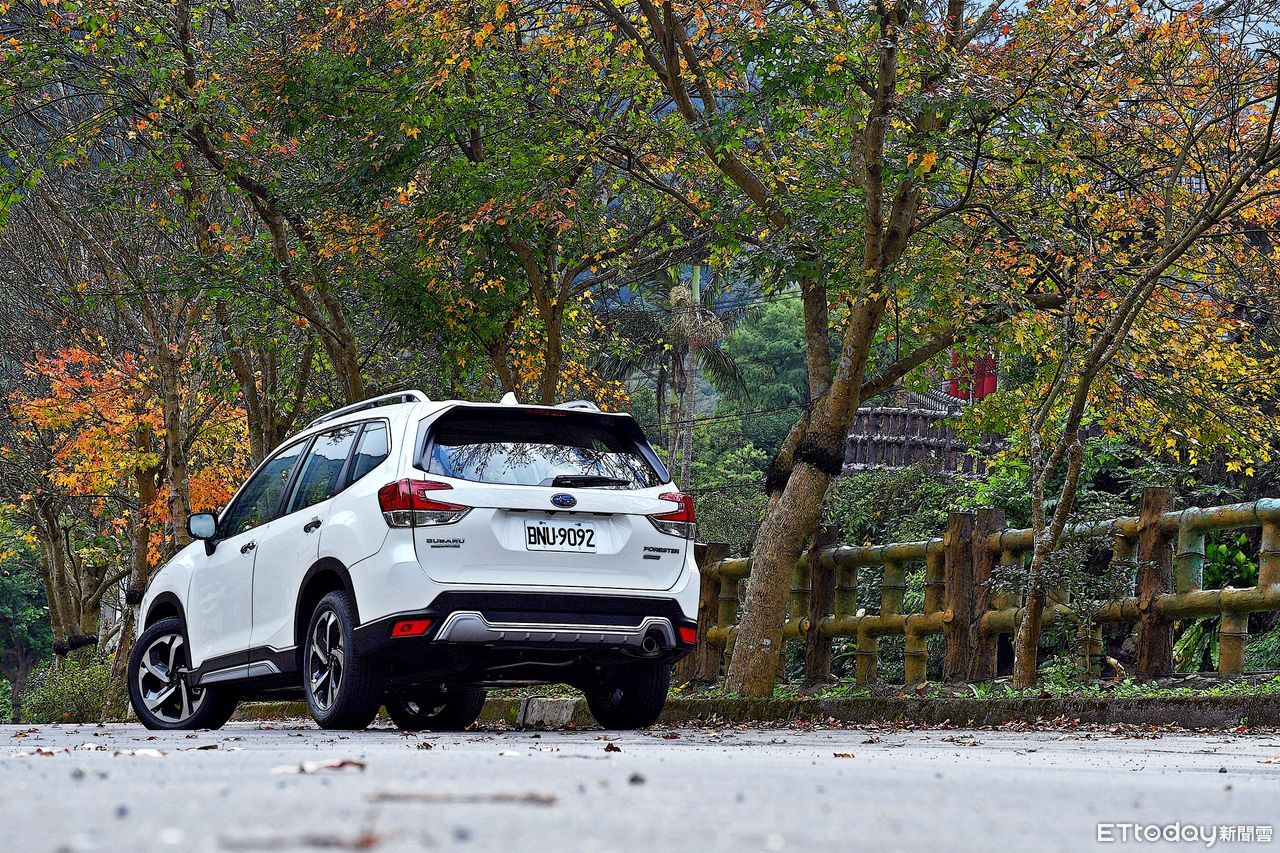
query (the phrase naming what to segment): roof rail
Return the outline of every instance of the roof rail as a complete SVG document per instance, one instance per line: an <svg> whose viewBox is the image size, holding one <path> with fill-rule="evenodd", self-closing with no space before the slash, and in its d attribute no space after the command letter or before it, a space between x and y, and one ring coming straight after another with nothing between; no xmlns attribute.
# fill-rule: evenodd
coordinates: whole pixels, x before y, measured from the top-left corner
<svg viewBox="0 0 1280 853"><path fill-rule="evenodd" d="M341 416L395 402L430 402L429 397L423 392L416 390L406 390L377 396L336 409L317 418L308 424L308 429L319 424L329 421Z"/></svg>
<svg viewBox="0 0 1280 853"><path fill-rule="evenodd" d="M559 404L554 408L567 409L575 409L593 411L599 411L599 407L595 403L584 400L576 400Z"/></svg>

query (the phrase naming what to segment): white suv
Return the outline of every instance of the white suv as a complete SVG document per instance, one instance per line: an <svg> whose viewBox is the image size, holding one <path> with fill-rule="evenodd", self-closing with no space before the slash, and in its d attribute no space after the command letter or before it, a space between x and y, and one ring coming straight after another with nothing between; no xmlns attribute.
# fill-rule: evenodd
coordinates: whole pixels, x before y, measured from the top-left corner
<svg viewBox="0 0 1280 853"><path fill-rule="evenodd" d="M665 701L672 663L689 652L695 639L698 589L692 501L673 488L666 470L630 415L603 413L590 403L527 407L508 394L499 405L430 400L419 391L376 398L329 413L277 449L260 465L220 514L196 513L187 522L193 541L157 572L140 605L140 634L129 665L128 688L135 713L148 728L213 728L225 723L241 698L303 692L315 721L325 728L363 729L383 706L402 728L461 729L476 721L488 687L563 681L582 690L597 721L609 728L641 727L655 723Z"/></svg>

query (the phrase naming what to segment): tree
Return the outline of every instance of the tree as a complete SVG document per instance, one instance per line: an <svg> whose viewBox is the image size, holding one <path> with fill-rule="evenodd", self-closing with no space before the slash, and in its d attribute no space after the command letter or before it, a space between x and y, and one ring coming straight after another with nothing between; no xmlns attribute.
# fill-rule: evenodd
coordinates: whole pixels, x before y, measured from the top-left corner
<svg viewBox="0 0 1280 853"><path fill-rule="evenodd" d="M669 97L686 138L721 175L740 203L723 212L755 239L742 243L800 287L804 305L807 378L813 408L793 429L770 470L770 507L761 526L727 687L758 696L771 691L780 643L779 628L791 571L816 523L826 486L841 467L845 435L858 406L958 342L1016 317L1063 307L1082 282L1063 261L1083 254L1075 236L1046 228L1037 206L1054 196L1055 159L1063 153L1057 133L1073 115L1100 117L1114 112L1115 83L1149 87L1143 74L1116 74L1131 47L1152 56L1186 36L1172 19L1215 21L1193 10L1146 15L1140 3L1122 10L1105 4L1054 2L1018 7L998 1L979 7L957 0L943 6L914 2L743 5L723 12L670 2L594 0L593 6L618 39L632 45L638 71ZM826 346L832 320L841 345L833 361ZM830 305L842 304L848 313L832 318ZM1087 162L1093 148L1070 153Z"/></svg>
<svg viewBox="0 0 1280 853"><path fill-rule="evenodd" d="M639 373L654 376L657 409L656 431L665 439L668 463L679 485L688 488L693 461L694 387L703 376L741 398L745 390L738 365L723 348L722 341L749 313L741 306L718 307L718 289L702 286L701 266L694 265L687 280L675 269L667 271L665 293L658 293L658 300L635 299L610 311L605 322L619 338L618 351L604 366L609 375L626 380ZM668 388L672 393L668 405Z"/></svg>
<svg viewBox="0 0 1280 853"><path fill-rule="evenodd" d="M43 592L34 564L37 557L29 542L7 521L0 525L0 598L0 675L9 682L12 721L17 722L21 716L21 697L26 688L29 674L51 652L52 634Z"/></svg>
<svg viewBox="0 0 1280 853"><path fill-rule="evenodd" d="M572 32L545 28L542 8L412 1L383 8L358 2L330 8L308 50L298 50L277 85L295 122L316 140L368 165L339 177L364 207L343 210L342 230L331 251L336 255L350 253L391 273L384 281L405 327L438 332L442 320L454 341L472 339L492 362L502 390L519 390L548 405L560 397L574 370L574 350L592 342L590 324L581 321L602 292L642 278L697 250L706 236L692 211L630 171L614 167L609 159L638 144L647 105L626 84L611 48ZM661 161L662 150L637 155L650 163Z"/></svg>
<svg viewBox="0 0 1280 853"><path fill-rule="evenodd" d="M1060 546L1081 478L1084 457L1083 428L1094 423L1114 432L1124 428L1162 449L1185 446L1192 457L1222 447L1243 464L1266 456L1277 432L1271 422L1276 350L1257 338L1256 325L1239 312L1240 280L1219 274L1222 268L1266 270L1239 224L1267 217L1280 195L1280 142L1275 133L1280 113L1280 68L1264 23L1249 15L1229 20L1191 11L1167 16L1132 11L1104 14L1090 24L1110 36L1085 44L1094 61L1068 64L1059 78L1072 107L1045 114L1042 120L1052 168L1027 204L1032 228L1052 246L1067 300L1060 311L1014 333L1036 337L1032 357L1042 365L1038 380L1025 390L1019 432L1030 462L1031 518L1035 541L1027 576L1026 607L1015 641L1015 684L1026 687L1035 681L1037 649L1046 596L1043 570L1050 555ZM1051 497L1047 485L1057 476L1062 484ZM1052 21L1033 19L1034 26L1058 25Z"/></svg>

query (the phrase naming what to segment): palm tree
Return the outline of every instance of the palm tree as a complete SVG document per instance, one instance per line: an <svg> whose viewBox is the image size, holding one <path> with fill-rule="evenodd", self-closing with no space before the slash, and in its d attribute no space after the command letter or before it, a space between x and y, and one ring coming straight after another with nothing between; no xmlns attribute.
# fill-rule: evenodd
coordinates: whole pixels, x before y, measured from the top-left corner
<svg viewBox="0 0 1280 853"><path fill-rule="evenodd" d="M693 392L700 377L706 376L719 388L734 389L729 393L745 398L748 393L737 363L722 347L723 338L750 316L750 308L740 306L727 310L718 307L716 290L701 287L702 266L694 265L687 280L673 267L661 281L665 298L650 300L642 297L609 311L605 321L629 348L607 360L603 370L612 378L627 380L639 373L654 377L658 412L657 432L667 451L668 464L680 485L688 488L692 460ZM667 400L669 386L672 398Z"/></svg>

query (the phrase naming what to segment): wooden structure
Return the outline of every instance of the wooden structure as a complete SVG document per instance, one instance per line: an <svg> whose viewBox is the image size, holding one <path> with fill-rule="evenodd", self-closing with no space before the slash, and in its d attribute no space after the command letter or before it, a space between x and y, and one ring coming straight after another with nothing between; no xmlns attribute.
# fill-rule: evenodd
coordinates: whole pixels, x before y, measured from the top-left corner
<svg viewBox="0 0 1280 853"><path fill-rule="evenodd" d="M1026 561L1033 547L1031 529L1004 529L1003 513L989 509L976 513L952 513L943 536L923 541L865 546L833 545L820 541L797 565L783 631L784 638L805 639L808 668L829 666L831 638L856 639L856 679L861 683L877 679L880 637L903 636L905 681L908 685L926 680L926 637L940 633L946 642L943 679L977 681L994 677L996 637L1014 632L1023 616L1022 602L1009 595L993 595L986 582L995 564ZM1139 515L1067 528L1066 538L1108 537L1112 543L1109 559L1137 564L1136 583L1130 595L1104 604L1079 636L1086 667L1096 674L1101 664L1101 623L1124 622L1139 626L1139 675L1165 675L1172 670L1172 621L1221 613L1219 671L1226 676L1243 671L1248 613L1280 610L1280 499L1174 511L1168 489L1146 489ZM720 661L706 650L733 644L738 616L739 583L751 572L749 560L735 557L704 565L703 602L699 609L699 646L692 676L709 681L715 678ZM1206 532L1243 528L1261 528L1257 586L1250 588L1202 589ZM879 613L858 613L856 595L859 573L874 566L883 571ZM903 612L904 572L912 564L924 567L924 600L921 612ZM1064 622L1086 627L1063 593L1056 591L1043 617L1044 628Z"/></svg>

